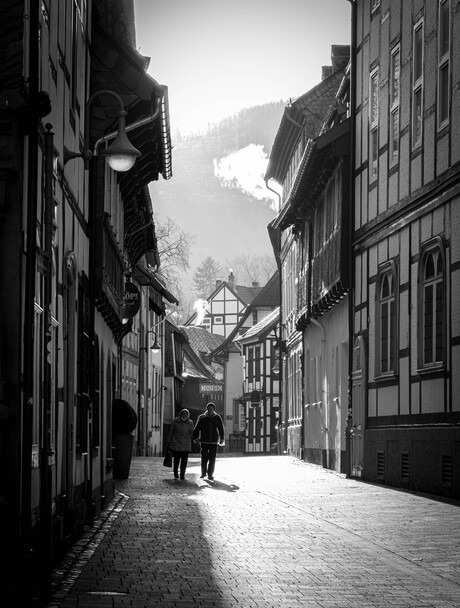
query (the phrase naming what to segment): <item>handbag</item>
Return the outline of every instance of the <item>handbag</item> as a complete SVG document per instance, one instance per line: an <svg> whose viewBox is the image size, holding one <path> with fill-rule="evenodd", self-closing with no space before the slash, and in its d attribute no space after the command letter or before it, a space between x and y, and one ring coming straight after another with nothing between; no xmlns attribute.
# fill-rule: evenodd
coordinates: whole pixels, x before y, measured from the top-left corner
<svg viewBox="0 0 460 608"><path fill-rule="evenodd" d="M163 466L168 467L172 467L172 452L168 449L165 454L163 462Z"/></svg>

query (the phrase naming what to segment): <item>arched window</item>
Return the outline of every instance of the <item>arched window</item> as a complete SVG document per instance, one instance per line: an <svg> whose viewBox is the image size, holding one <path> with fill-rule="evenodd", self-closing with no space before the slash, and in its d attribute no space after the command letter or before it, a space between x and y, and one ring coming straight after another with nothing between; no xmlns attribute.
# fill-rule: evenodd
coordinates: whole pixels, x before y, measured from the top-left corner
<svg viewBox="0 0 460 608"><path fill-rule="evenodd" d="M420 264L420 301L421 305L419 325L420 329L420 362L422 368L427 367L438 366L444 363L445 355L444 347L445 325L445 289L444 254L441 241L437 239L426 247L422 254Z"/></svg>
<svg viewBox="0 0 460 608"><path fill-rule="evenodd" d="M382 266L379 272L377 284L376 313L376 376L395 374L397 370L397 314L396 281L396 265L392 262Z"/></svg>

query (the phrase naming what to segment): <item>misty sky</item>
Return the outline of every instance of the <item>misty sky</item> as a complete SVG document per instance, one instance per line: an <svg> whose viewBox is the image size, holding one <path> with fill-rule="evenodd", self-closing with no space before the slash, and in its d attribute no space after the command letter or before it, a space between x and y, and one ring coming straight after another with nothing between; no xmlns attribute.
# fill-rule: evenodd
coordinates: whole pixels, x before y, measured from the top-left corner
<svg viewBox="0 0 460 608"><path fill-rule="evenodd" d="M185 133L205 131L207 126L246 108L279 101L287 102L305 93L320 82L322 66L331 64L331 44L350 44L351 10L348 0L134 0L137 50L143 55L151 58L148 72L159 84L168 85L171 134L174 149L176 129ZM197 187L196 179L193 189L183 187L184 173L173 148L173 178L167 181L161 180L150 185L156 216L162 223L169 217L197 239L190 256L190 272L182 272L184 292L190 291L193 272L205 257L210 256L223 264L237 254L273 254L266 226L275 215L278 198L267 189L263 179L270 151L255 143L232 152L227 157L210 159L210 183L207 189L199 191L199 203L193 196ZM239 189L240 197L228 197L228 187ZM215 198L212 204L206 204L210 191ZM222 189L220 195L215 183L216 179Z"/></svg>
<svg viewBox="0 0 460 608"><path fill-rule="evenodd" d="M346 0L134 0L135 11L137 47L140 53L151 58L149 73L157 81L168 86L170 111L171 130L179 129L183 132L201 130L210 122L215 122L244 108L301 95L320 81L321 65L330 65L331 44L348 44L350 39L350 3Z"/></svg>

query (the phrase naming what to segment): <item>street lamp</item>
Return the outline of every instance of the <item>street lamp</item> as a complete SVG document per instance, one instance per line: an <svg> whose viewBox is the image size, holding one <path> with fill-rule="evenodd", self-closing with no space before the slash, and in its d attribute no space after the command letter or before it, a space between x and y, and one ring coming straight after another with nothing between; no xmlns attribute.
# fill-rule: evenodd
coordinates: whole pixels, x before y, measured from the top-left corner
<svg viewBox="0 0 460 608"><path fill-rule="evenodd" d="M71 151L64 145L64 165L71 159L79 157L83 158L85 162L85 169L89 169L89 162L93 157L97 155L97 145L113 136L115 137L114 141L102 152L102 156L106 157L108 164L114 171L121 172L125 172L132 168L137 158L141 156L141 152L132 145L127 136L126 131L125 119L126 113L123 102L120 96L111 90L101 90L94 93L88 100L86 105L84 151ZM89 148L89 114L91 104L95 97L102 94L108 94L114 96L119 103L120 107L118 114L118 130L112 134L107 135L96 143L93 153Z"/></svg>
<svg viewBox="0 0 460 608"><path fill-rule="evenodd" d="M154 334L154 339L152 344L150 347L150 351L151 349L153 353L157 353L161 351L161 346L158 342L157 337L157 333L153 330L149 330L146 334L146 343L147 341L147 336L150 334ZM144 347L144 350L147 350L147 347Z"/></svg>

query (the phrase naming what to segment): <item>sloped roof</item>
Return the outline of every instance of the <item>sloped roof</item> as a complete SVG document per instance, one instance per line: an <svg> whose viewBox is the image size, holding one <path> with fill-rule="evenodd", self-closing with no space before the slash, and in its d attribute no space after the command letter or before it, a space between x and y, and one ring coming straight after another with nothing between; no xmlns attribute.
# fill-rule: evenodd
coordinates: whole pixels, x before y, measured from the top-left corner
<svg viewBox="0 0 460 608"><path fill-rule="evenodd" d="M185 354L184 361L184 369L191 377L207 379L215 377L217 373L222 371L222 365L217 362L205 359L224 340L223 336L213 334L203 327L193 326L181 326L181 331L187 336L189 343L190 353L188 348L184 349Z"/></svg>
<svg viewBox="0 0 460 608"><path fill-rule="evenodd" d="M258 307L268 307L279 306L280 302L280 281L279 272L277 269L265 286L261 290L251 303L251 309L253 310Z"/></svg>
<svg viewBox="0 0 460 608"><path fill-rule="evenodd" d="M240 298L243 302L247 305L251 304L258 294L262 291L263 287L257 286L245 287L247 286L240 286L236 285L233 290ZM231 285L227 284L230 289L231 289Z"/></svg>
<svg viewBox="0 0 460 608"><path fill-rule="evenodd" d="M226 287L244 304L248 306L260 292L263 288L259 286L253 286L249 287L243 286L232 286L228 281L221 281L216 287L215 289L207 299L207 301L212 301L219 292ZM187 319L186 324L188 326L196 318L198 313L196 311Z"/></svg>
<svg viewBox="0 0 460 608"><path fill-rule="evenodd" d="M270 314L265 317L255 325L247 330L247 332L241 337L236 339L235 341L240 342L244 342L253 339L262 337L266 333L275 325L278 323L280 316L280 308L278 305Z"/></svg>
<svg viewBox="0 0 460 608"><path fill-rule="evenodd" d="M207 329L199 326L181 326L181 330L185 333L193 350L200 353L208 354L218 346L219 346L224 339L224 337L220 335L210 333Z"/></svg>
<svg viewBox="0 0 460 608"><path fill-rule="evenodd" d="M282 185L294 152L304 131L309 139L313 139L319 135L328 110L336 95L339 85L345 74L345 69L340 69L330 75L309 91L287 105L271 150L268 164L264 180L274 179Z"/></svg>

